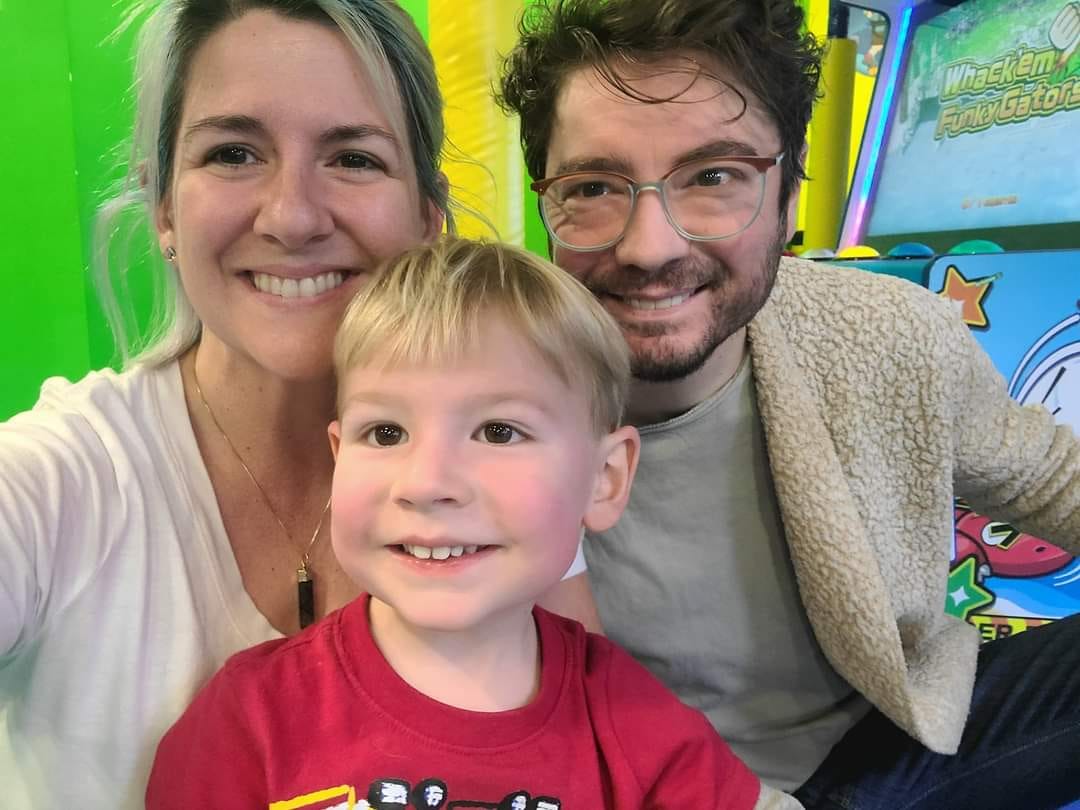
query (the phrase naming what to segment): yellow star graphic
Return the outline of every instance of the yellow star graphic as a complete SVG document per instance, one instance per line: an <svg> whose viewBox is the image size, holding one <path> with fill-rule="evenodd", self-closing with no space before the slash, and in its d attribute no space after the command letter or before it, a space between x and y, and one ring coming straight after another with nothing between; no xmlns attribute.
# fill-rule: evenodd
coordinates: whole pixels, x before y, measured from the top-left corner
<svg viewBox="0 0 1080 810"><path fill-rule="evenodd" d="M968 280L963 276L955 265L950 265L946 270L946 276L943 288L938 295L954 302L964 323L970 326L985 327L989 322L982 303L994 280L994 276L980 279Z"/></svg>

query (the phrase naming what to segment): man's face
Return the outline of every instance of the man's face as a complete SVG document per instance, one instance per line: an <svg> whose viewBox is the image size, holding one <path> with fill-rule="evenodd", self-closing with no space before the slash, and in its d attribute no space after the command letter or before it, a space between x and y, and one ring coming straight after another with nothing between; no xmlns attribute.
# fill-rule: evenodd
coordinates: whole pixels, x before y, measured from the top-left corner
<svg viewBox="0 0 1080 810"><path fill-rule="evenodd" d="M584 283L619 323L630 345L636 378L660 382L680 379L700 369L722 342L745 326L769 296L781 251L792 233L797 199L793 194L782 216L779 208L780 168L775 166L766 173L765 197L760 214L750 227L733 237L709 242L688 240L676 232L664 214L658 193L641 193L622 239L607 250L587 254L555 246L554 261ZM623 74L643 96L675 99L654 105L635 101L606 86L589 67L568 75L557 101L546 166L546 177L581 169L616 171L640 182L656 181L677 165L701 157L729 155L775 156L780 150L779 133L754 98L744 91L747 107L724 83L687 73L685 59L672 60L626 70Z"/></svg>

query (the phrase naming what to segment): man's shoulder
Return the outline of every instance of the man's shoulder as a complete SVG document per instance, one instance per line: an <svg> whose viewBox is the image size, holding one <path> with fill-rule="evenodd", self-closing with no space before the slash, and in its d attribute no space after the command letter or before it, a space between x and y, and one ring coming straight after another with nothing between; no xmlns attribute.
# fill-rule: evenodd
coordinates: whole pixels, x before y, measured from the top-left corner
<svg viewBox="0 0 1080 810"><path fill-rule="evenodd" d="M888 346L896 342L915 340L931 351L937 342L949 343L955 339L962 323L950 306L937 295L923 287L907 280L852 267L844 267L785 256L781 261L773 291L763 311L761 320L770 321L788 335L793 344L816 348L818 341L833 343L840 341ZM759 338L762 324L757 323Z"/></svg>
<svg viewBox="0 0 1080 810"><path fill-rule="evenodd" d="M771 301L792 310L806 309L826 313L840 313L846 309L921 308L929 301L935 301L937 297L925 288L908 280L854 267L850 267L784 256L781 260Z"/></svg>

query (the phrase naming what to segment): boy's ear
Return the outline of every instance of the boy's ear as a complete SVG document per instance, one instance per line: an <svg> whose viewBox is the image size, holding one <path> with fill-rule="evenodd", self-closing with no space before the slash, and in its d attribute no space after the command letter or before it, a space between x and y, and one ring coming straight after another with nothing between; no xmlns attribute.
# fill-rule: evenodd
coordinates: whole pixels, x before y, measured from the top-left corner
<svg viewBox="0 0 1080 810"><path fill-rule="evenodd" d="M611 528L619 519L627 503L639 456L640 438L637 430L631 426L624 426L607 435L600 443L600 456L602 464L597 473L591 500L583 520L585 527L592 532L601 532Z"/></svg>
<svg viewBox="0 0 1080 810"><path fill-rule="evenodd" d="M341 432L339 420L334 420L329 425L327 429L328 436L333 457L336 463L340 445Z"/></svg>

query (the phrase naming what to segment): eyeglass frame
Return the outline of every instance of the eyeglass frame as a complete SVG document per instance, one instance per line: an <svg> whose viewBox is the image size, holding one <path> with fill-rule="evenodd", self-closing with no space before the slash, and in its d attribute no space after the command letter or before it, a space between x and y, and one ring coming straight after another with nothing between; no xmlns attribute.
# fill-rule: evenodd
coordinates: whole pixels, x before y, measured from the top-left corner
<svg viewBox="0 0 1080 810"><path fill-rule="evenodd" d="M733 238L746 230L757 220L764 206L767 171L781 163L786 153L782 152L771 156L725 155L697 158L676 165L656 181L638 183L623 173L606 170L583 170L571 172L532 182L529 188L536 193L540 216L546 230L554 242L565 249L580 253L591 253L606 250L623 239L632 219L639 192L646 190L652 190L658 193L663 211L668 222L679 235L691 241L710 242ZM734 232L720 236L699 236L691 234L676 222L669 209L664 190L665 184L672 175L689 165L710 160L738 161L753 167L761 178L761 194L756 210L747 223ZM616 177L626 181L631 193L630 205L623 228L615 238L598 246L588 247L577 247L564 242L556 235L545 214L543 202L545 191L558 181L577 176L606 175Z"/></svg>

